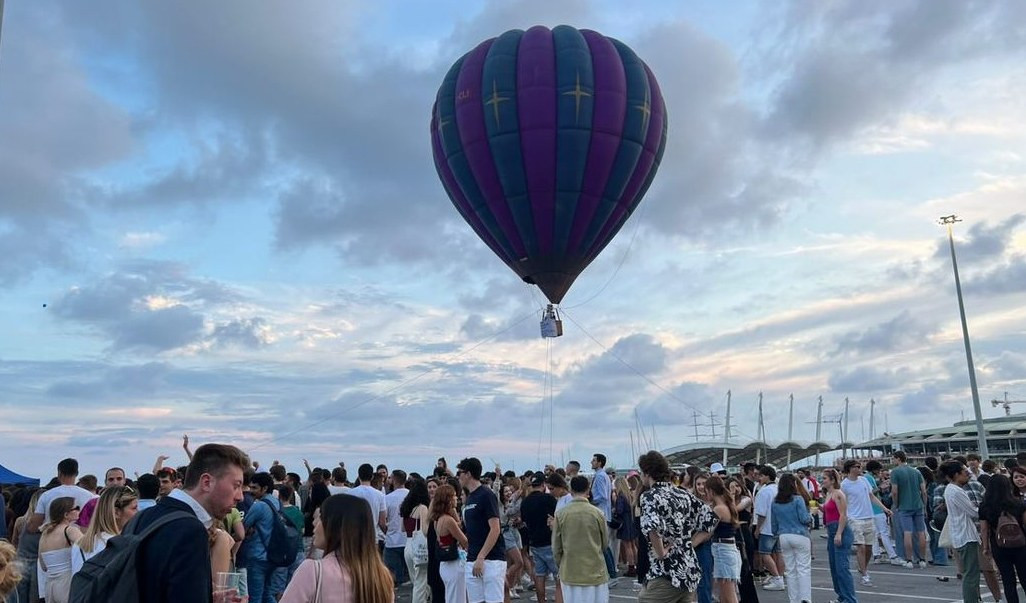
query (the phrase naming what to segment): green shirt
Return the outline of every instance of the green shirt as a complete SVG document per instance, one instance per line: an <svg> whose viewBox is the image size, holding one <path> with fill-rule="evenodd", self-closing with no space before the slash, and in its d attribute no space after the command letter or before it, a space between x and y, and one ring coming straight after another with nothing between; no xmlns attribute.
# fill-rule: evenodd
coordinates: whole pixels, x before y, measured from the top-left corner
<svg viewBox="0 0 1026 603"><path fill-rule="evenodd" d="M603 512L593 506L586 500L575 498L556 513L552 536L553 555L559 569L559 579L564 584L580 586L596 586L607 583L609 579L604 558L604 551L608 546L607 524Z"/></svg>
<svg viewBox="0 0 1026 603"><path fill-rule="evenodd" d="M897 510L904 511L920 511L924 510L921 488L924 481L922 474L917 470L906 464L897 467L891 470L891 476L892 488L897 485L898 491L898 498L893 503Z"/></svg>
<svg viewBox="0 0 1026 603"><path fill-rule="evenodd" d="M878 484L874 476L869 473L862 475L870 484L873 493L878 499L880 495ZM879 515L884 514L884 508L874 502L872 505L874 515Z"/></svg>

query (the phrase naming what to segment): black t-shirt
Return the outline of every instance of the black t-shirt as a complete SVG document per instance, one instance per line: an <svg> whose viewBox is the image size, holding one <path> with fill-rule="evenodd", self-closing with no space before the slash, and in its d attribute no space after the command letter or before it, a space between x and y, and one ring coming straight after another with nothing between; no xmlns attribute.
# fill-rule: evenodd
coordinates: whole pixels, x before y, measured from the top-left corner
<svg viewBox="0 0 1026 603"><path fill-rule="evenodd" d="M494 493L487 487L481 486L469 494L463 509L463 523L468 541L467 561L476 561L479 553L487 538L490 530L489 521L492 517L498 520L499 516L498 500ZM501 561L505 560L504 546L501 534L485 559Z"/></svg>
<svg viewBox="0 0 1026 603"><path fill-rule="evenodd" d="M527 526L531 545L539 547L551 546L552 540L551 531L547 524L547 519L550 515L554 515L557 504L556 498L550 494L536 491L529 494L521 504L521 518Z"/></svg>

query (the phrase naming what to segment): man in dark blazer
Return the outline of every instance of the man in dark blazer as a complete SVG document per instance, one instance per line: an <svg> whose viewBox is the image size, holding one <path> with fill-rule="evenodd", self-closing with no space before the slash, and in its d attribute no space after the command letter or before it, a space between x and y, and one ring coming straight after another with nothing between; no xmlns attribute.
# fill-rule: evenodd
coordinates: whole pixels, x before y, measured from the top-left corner
<svg viewBox="0 0 1026 603"><path fill-rule="evenodd" d="M242 497L244 469L249 467L249 458L234 445L208 444L197 449L189 466L183 487L163 498L153 507L140 514L128 527L129 533L139 533L160 518L180 510L188 513L190 517L172 521L160 528L140 545L136 562L141 600L156 603L197 603L213 601L208 529L216 522L222 520Z"/></svg>

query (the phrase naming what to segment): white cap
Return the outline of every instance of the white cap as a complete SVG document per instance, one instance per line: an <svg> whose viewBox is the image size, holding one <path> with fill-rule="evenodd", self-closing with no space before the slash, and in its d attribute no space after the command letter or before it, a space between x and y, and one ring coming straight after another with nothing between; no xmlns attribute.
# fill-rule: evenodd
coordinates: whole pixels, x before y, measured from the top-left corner
<svg viewBox="0 0 1026 603"><path fill-rule="evenodd" d="M718 463L712 463L710 467L710 472L713 473L725 472L725 468L722 464L717 462Z"/></svg>

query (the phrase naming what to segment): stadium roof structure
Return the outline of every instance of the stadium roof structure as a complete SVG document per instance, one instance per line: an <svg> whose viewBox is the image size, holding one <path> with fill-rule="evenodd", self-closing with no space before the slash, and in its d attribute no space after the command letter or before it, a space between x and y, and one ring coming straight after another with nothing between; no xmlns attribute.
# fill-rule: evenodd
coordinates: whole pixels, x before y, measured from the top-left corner
<svg viewBox="0 0 1026 603"><path fill-rule="evenodd" d="M965 420L946 427L939 427L893 434L886 433L882 436L863 443L855 444L853 448L867 450L877 450L887 453L896 449L904 450L908 454L925 456L930 455L938 456L944 453L955 455L978 451L978 442L975 421ZM1026 450L1026 413L983 420L990 456L999 458L1014 456L1017 452Z"/></svg>
<svg viewBox="0 0 1026 603"><path fill-rule="evenodd" d="M843 445L824 442L807 442L791 441L771 442L752 441L747 443L706 441L686 444L663 450L662 453L672 466L693 465L705 467L715 462L723 463L724 449L727 454L726 466L736 466L749 461L767 463L779 468L786 467L789 453L791 464L818 454L841 449ZM853 448L853 443L844 443L845 448Z"/></svg>

